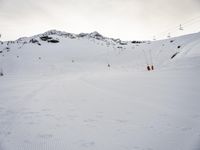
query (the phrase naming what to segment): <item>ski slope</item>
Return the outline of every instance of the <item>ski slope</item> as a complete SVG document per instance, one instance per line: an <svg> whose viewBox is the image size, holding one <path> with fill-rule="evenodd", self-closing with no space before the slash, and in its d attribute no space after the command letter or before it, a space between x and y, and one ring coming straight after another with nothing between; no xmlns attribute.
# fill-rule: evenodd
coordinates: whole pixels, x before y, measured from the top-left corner
<svg viewBox="0 0 200 150"><path fill-rule="evenodd" d="M96 32L85 34L74 34L52 30L45 33L29 37L22 38L15 41L8 41L0 43L0 67L5 75L0 78L0 150L96 150L200 150L200 112L199 108L200 104L200 85L199 81L200 71L200 33L192 34L159 41L145 41L141 42L125 41L104 37ZM155 66L155 71L146 71L146 64ZM60 42L55 43L47 42L52 39ZM42 37L48 36L46 42ZM170 58L177 53L172 59Z"/></svg>

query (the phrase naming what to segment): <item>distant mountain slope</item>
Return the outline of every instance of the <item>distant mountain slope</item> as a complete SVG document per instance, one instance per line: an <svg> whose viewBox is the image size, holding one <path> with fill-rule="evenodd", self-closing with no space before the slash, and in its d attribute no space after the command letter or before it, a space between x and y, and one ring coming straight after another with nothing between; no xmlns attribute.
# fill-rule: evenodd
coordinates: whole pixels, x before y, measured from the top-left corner
<svg viewBox="0 0 200 150"><path fill-rule="evenodd" d="M101 69L105 70L109 68L124 70L145 70L147 65L154 65L156 69L162 69L167 64L171 64L181 58L190 57L200 57L200 33L197 33L169 39L157 41L122 41L119 39L108 38L103 36L97 32L75 34L53 30L50 31L30 37L24 37L14 41L10 41L0 42L0 66L3 70L5 74L28 73L58 73L75 71L75 72L92 70L97 69Z"/></svg>

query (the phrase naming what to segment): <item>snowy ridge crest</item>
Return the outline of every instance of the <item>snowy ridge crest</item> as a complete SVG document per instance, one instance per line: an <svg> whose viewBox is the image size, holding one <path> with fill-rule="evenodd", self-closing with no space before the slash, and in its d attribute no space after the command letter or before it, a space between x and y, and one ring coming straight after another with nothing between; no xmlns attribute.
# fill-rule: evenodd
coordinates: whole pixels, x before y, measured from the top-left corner
<svg viewBox="0 0 200 150"><path fill-rule="evenodd" d="M64 38L75 39L93 39L105 42L106 43L109 45L111 44L114 45L128 45L129 43L131 44L142 43L145 41L123 41L119 39L109 38L102 35L96 31L89 33L82 33L78 34L70 33L63 31L53 30L49 30L49 31L29 37L22 37L18 39L15 41L10 41L0 42L1 46L2 45L8 46L13 44L17 44L22 46L22 45L30 43L34 43L40 45L42 44L39 42L43 41L55 43L59 43L59 39L60 37Z"/></svg>

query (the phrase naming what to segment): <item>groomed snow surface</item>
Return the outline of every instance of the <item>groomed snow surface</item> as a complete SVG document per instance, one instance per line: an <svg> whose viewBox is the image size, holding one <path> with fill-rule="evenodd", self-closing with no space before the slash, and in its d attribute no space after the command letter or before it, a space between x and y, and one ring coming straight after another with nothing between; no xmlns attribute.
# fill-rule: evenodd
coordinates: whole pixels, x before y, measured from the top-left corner
<svg viewBox="0 0 200 150"><path fill-rule="evenodd" d="M111 39L100 36L95 32L83 37L68 35L63 36L60 32L49 32L48 36L60 42L54 43L41 40L41 34L30 38L24 38L19 42L6 42L0 43L0 70L1 68L5 76L0 77L0 150L200 150L200 44L200 33L159 41L139 43L123 42L125 43L116 42ZM146 64L154 64L155 71L146 71ZM33 38L36 39L40 44L28 42ZM176 53L178 54L170 59Z"/></svg>

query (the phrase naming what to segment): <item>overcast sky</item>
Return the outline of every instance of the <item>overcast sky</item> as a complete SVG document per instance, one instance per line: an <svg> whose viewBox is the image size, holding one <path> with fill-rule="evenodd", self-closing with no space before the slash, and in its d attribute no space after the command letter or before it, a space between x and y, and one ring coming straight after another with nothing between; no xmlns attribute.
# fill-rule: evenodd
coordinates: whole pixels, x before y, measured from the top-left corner
<svg viewBox="0 0 200 150"><path fill-rule="evenodd" d="M120 38L123 40L141 40L152 39L153 35L159 35L159 38L164 38L169 31L173 37L174 36L180 34L200 31L200 0L0 0L0 32L2 36L1 40L14 40L22 36L29 36L47 31L51 29L55 29L73 33L88 32L97 31L104 35L109 37ZM178 30L177 26L182 23L185 30L183 31ZM160 34L164 31L163 35Z"/></svg>

